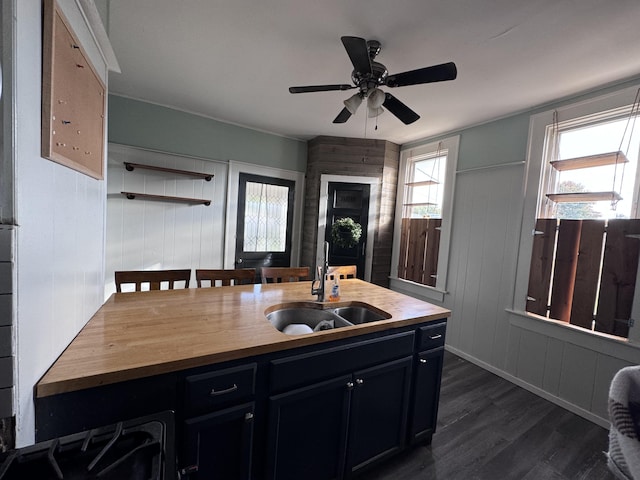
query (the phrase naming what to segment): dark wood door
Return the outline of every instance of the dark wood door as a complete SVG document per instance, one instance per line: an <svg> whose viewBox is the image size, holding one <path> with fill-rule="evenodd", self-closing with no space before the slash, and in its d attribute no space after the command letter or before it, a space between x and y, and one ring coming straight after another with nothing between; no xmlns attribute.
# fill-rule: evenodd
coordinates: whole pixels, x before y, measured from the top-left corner
<svg viewBox="0 0 640 480"><path fill-rule="evenodd" d="M182 468L190 474L186 477L191 480L219 478L229 480L249 480L251 476L251 459L253 431L254 402L246 404L191 419L185 420L184 439L184 460Z"/></svg>
<svg viewBox="0 0 640 480"><path fill-rule="evenodd" d="M290 266L295 190L295 182L287 180L244 173L239 173L239 180L236 237L235 268L256 268L257 278L260 278L260 270L262 266L270 266L283 267Z"/></svg>
<svg viewBox="0 0 640 480"><path fill-rule="evenodd" d="M355 373L355 387L353 393L349 431L347 467L348 472L354 473L396 452L405 445L407 420L409 405L412 364L412 356L401 359Z"/></svg>
<svg viewBox="0 0 640 480"><path fill-rule="evenodd" d="M369 208L370 185L366 184L334 182L329 182L328 187L327 210L325 240L329 242L330 247L328 259L329 265L357 265L357 277L364 280L366 258L365 253L367 241L367 235ZM362 235L357 246L346 248L334 244L331 240L331 228L335 220L347 217L351 218L362 226Z"/></svg>
<svg viewBox="0 0 640 480"><path fill-rule="evenodd" d="M343 479L350 395L351 375L346 375L336 379L316 384L279 395L270 398L267 455L267 479L289 480L293 479L316 480Z"/></svg>
<svg viewBox="0 0 640 480"><path fill-rule="evenodd" d="M437 418L443 362L444 347L420 353L417 358L415 369L415 381L410 430L410 442L424 441L430 444L432 436L435 431Z"/></svg>

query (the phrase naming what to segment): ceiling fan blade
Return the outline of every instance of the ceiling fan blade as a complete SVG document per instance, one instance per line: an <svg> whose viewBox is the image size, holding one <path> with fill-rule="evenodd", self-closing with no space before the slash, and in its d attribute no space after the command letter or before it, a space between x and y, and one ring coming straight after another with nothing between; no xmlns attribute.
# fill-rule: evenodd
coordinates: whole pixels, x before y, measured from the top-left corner
<svg viewBox="0 0 640 480"><path fill-rule="evenodd" d="M366 40L360 37L342 36L341 40L354 67L355 71L363 74L372 72L371 62L369 55L369 51Z"/></svg>
<svg viewBox="0 0 640 480"><path fill-rule="evenodd" d="M304 93L325 91L348 90L356 87L348 84L335 84L333 85L328 85L306 86L299 86L289 87L289 92L293 94L300 93Z"/></svg>
<svg viewBox="0 0 640 480"><path fill-rule="evenodd" d="M351 114L347 108L346 107L342 109L342 110L333 121L333 123L344 123L350 118Z"/></svg>
<svg viewBox="0 0 640 480"><path fill-rule="evenodd" d="M396 74L387 76L386 85L390 87L395 87L412 85L436 82L454 80L457 76L457 69L455 63L451 62Z"/></svg>
<svg viewBox="0 0 640 480"><path fill-rule="evenodd" d="M410 124L418 120L421 117L402 102L395 97L389 93L385 93L385 100L383 106L386 108L406 125Z"/></svg>

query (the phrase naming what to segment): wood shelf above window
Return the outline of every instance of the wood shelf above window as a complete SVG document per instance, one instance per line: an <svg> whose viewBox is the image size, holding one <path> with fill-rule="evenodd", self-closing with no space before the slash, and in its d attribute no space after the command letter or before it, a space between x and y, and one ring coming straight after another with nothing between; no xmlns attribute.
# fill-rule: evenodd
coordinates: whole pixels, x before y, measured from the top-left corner
<svg viewBox="0 0 640 480"><path fill-rule="evenodd" d="M550 163L555 170L560 171L571 170L594 167L621 164L629 161L623 152L619 151L612 152L560 160L551 161Z"/></svg>
<svg viewBox="0 0 640 480"><path fill-rule="evenodd" d="M132 171L136 168L157 171L181 175L189 176L193 178L200 178L210 182L214 175L213 174L184 170L161 167L143 164L127 162L123 162L127 171Z"/></svg>
<svg viewBox="0 0 640 480"><path fill-rule="evenodd" d="M199 199L183 197L156 195L146 194L134 192L125 192L123 191L120 193L130 200L136 199L147 200L162 201L184 203L195 205L199 205L199 204L207 206L211 205L211 200L205 199Z"/></svg>
<svg viewBox="0 0 640 480"><path fill-rule="evenodd" d="M547 198L557 203L582 203L604 201L617 201L622 200L622 196L618 193L613 191L607 192L585 192L563 193L556 193L546 194Z"/></svg>

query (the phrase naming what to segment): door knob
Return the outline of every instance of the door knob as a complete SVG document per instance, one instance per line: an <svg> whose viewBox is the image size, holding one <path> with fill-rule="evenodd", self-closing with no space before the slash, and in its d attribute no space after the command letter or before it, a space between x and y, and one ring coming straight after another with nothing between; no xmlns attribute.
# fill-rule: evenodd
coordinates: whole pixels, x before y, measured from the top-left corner
<svg viewBox="0 0 640 480"><path fill-rule="evenodd" d="M243 259L242 258L238 258L240 259L237 259L236 263L238 264L242 264L243 263Z"/></svg>

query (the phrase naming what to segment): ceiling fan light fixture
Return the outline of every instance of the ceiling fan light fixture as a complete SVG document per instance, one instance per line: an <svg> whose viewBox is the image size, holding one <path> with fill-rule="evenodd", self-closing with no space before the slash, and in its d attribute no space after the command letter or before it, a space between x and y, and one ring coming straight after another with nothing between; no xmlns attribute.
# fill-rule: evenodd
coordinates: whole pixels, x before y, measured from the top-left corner
<svg viewBox="0 0 640 480"><path fill-rule="evenodd" d="M343 102L348 111L353 115L355 114L358 108L362 102L362 98L360 94L358 93L352 96Z"/></svg>
<svg viewBox="0 0 640 480"><path fill-rule="evenodd" d="M368 106L368 117L370 118L374 118L384 113L384 109L380 107L376 108L371 108L373 107Z"/></svg>
<svg viewBox="0 0 640 480"><path fill-rule="evenodd" d="M368 107L374 109L380 108L383 104L385 100L385 94L380 88L375 88L369 92L368 97Z"/></svg>
<svg viewBox="0 0 640 480"><path fill-rule="evenodd" d="M380 115L385 111L381 108L385 100L385 94L380 88L374 88L368 95L367 105L368 107L368 117L372 118L376 117Z"/></svg>

